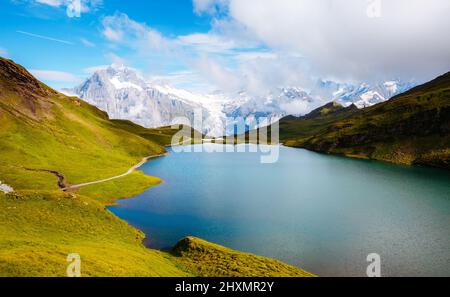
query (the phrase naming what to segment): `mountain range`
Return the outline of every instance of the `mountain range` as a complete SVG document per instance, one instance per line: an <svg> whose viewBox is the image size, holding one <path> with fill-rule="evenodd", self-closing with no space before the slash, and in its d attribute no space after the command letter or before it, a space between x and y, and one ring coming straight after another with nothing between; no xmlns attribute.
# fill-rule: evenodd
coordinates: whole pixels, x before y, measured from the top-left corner
<svg viewBox="0 0 450 297"><path fill-rule="evenodd" d="M314 110L305 116L289 116L282 118L279 122L279 130L280 142L287 146L303 148L329 154L338 154L357 158L372 159L407 165L424 165L450 169L450 73L449 72L427 83L415 87L406 92L395 96L391 99L359 110L356 105L352 104L346 107L337 102L332 102ZM256 133L256 129L248 133Z"/></svg>
<svg viewBox="0 0 450 297"><path fill-rule="evenodd" d="M270 124L288 115L302 115L330 101L335 101L347 106L353 103L359 108L367 107L382 102L415 86L413 82L405 82L394 80L373 84L343 84L330 81L318 81L312 91L299 87L287 87L279 88L262 96L256 96L245 92L231 93L215 92L211 94L202 94L155 83L145 78L135 69L122 66L109 66L96 71L79 86L61 91L66 94L77 96L106 112L114 119L126 119L149 128L178 124L183 116L192 126L195 112L201 112L202 127L196 127L205 134L216 136L234 133L234 118L242 118L248 126L239 128L249 130Z"/></svg>

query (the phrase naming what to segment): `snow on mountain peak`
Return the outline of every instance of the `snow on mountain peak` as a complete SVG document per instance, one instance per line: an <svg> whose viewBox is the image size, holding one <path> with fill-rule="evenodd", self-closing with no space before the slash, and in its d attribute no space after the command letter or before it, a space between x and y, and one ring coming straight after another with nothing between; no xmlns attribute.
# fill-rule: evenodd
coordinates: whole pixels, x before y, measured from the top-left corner
<svg viewBox="0 0 450 297"><path fill-rule="evenodd" d="M149 128L171 125L174 119L182 117L194 122L193 118L196 111L201 110L203 123L202 132L214 136L220 136L234 131L234 127L228 127L228 119L240 117L246 121L250 129L276 121L287 115L304 115L313 109L331 101L336 101L346 106L353 103L361 109L384 101L415 86L415 83L405 83L398 80L390 80L376 84L362 83L358 85L337 83L330 81L318 81L317 87L310 91L295 86L280 88L264 96L252 96L244 91L232 94L217 92L210 94L201 94L169 86L149 82L135 69L123 66L112 65L96 71L85 81L79 86L72 89L62 90L70 95L74 94L105 111L114 119L127 119Z"/></svg>
<svg viewBox="0 0 450 297"><path fill-rule="evenodd" d="M398 89L397 82L398 81L388 81L384 83L384 85L387 89L388 90L393 93L396 93Z"/></svg>
<svg viewBox="0 0 450 297"><path fill-rule="evenodd" d="M417 84L413 82L402 82L398 80L391 80L375 84L362 83L359 85L352 85L342 84L338 85L338 91L333 93L333 99L343 104L350 102L354 103L358 108L362 108L374 105L385 101L412 88Z"/></svg>
<svg viewBox="0 0 450 297"><path fill-rule="evenodd" d="M140 91L143 91L143 88L136 84L129 82L126 81L122 82L119 77L116 76L108 80L113 84L113 86L117 89L123 89L130 88L134 88Z"/></svg>

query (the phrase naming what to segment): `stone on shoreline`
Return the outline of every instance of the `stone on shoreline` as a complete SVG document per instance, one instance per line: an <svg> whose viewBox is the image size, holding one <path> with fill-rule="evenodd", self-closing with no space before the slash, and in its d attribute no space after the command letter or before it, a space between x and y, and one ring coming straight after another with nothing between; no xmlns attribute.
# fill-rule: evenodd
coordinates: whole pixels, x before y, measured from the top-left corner
<svg viewBox="0 0 450 297"><path fill-rule="evenodd" d="M0 181L0 191L4 192L5 194L9 193L14 192L14 189L10 186L6 184L2 183L2 181Z"/></svg>

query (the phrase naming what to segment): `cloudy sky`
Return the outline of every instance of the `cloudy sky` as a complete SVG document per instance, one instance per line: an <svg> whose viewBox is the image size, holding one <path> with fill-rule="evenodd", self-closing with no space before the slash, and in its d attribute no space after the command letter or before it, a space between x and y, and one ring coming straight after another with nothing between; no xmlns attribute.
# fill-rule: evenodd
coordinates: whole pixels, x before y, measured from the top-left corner
<svg viewBox="0 0 450 297"><path fill-rule="evenodd" d="M450 70L450 39L447 34L450 29L450 1L446 0L206 0L163 0L141 1L99 0L0 0L0 55L8 57L22 64L51 86L58 88L77 85L99 66L113 64L123 64L137 68L153 79L179 87L205 92L216 90L233 91L245 90L258 95L280 86L298 86L306 88L318 78L346 82L370 82L393 79L425 81Z"/></svg>

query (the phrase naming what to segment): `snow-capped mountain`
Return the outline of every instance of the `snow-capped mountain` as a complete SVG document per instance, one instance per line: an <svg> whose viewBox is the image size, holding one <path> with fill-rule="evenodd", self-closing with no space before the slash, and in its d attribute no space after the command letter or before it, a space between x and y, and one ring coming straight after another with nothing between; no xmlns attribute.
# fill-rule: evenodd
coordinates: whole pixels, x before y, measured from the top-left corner
<svg viewBox="0 0 450 297"><path fill-rule="evenodd" d="M416 86L418 84L411 82L403 82L399 80L392 80L372 85L365 83L359 85L341 84L337 84L333 93L333 100L337 101L345 105L352 103L356 105L358 108L362 108L374 105L383 102Z"/></svg>
<svg viewBox="0 0 450 297"><path fill-rule="evenodd" d="M230 96L230 100L226 101L223 107L223 112L230 118L240 118L245 120L248 129L253 129L259 127L268 125L276 121L289 114L302 114L307 112L310 110L308 106L314 103L313 98L305 91L300 88L290 87L292 88L280 88L264 96L251 96L243 92ZM230 129L227 124L228 130Z"/></svg>
<svg viewBox="0 0 450 297"><path fill-rule="evenodd" d="M202 115L202 132L214 136L219 136L235 132L234 125L238 124L237 118L245 122L246 126L240 126L238 132L244 132L243 129L251 129L269 124L290 113L289 110L295 107L296 102L313 102L305 91L297 88L287 88L278 90L274 93L261 97L252 97L243 92L236 94L226 94L218 92L211 94L199 94L165 85L160 85L149 82L134 69L126 67L109 66L96 72L79 86L72 89L63 89L64 93L77 96L105 111L114 119L127 119L146 127L158 127L179 123L178 118L185 117L194 126L194 113L200 111ZM296 114L301 113L294 110Z"/></svg>
<svg viewBox="0 0 450 297"><path fill-rule="evenodd" d="M382 102L415 86L415 83L405 83L398 80L387 81L373 85L363 83L358 85L348 84L341 84L330 81L319 81L316 88L312 90L306 90L299 87L288 87L276 89L264 96L253 96L243 91L233 94L216 92L212 94L200 94L150 82L141 76L137 70L126 67L109 66L96 72L79 86L72 89L64 89L64 93L77 96L105 111L114 119L127 119L149 128L171 125L180 123L180 116L186 119L194 127L194 115L201 113L202 125L201 129L203 133L213 136L219 136L236 132L235 125L239 125L237 132L241 133L245 129L252 129L272 123L287 115L303 115L331 101L335 101L345 105L353 103L360 108L367 107ZM241 125L245 120L245 126Z"/></svg>
<svg viewBox="0 0 450 297"><path fill-rule="evenodd" d="M127 119L146 127L160 127L179 123L176 119L182 117L194 122L194 112L201 112L204 128L202 132L209 134L222 134L221 120L223 117L214 105L218 105L208 98L185 91L162 86L154 86L150 84L133 68L111 66L96 72L79 86L72 89L61 90L66 94L78 96L88 102L107 112L112 119Z"/></svg>

